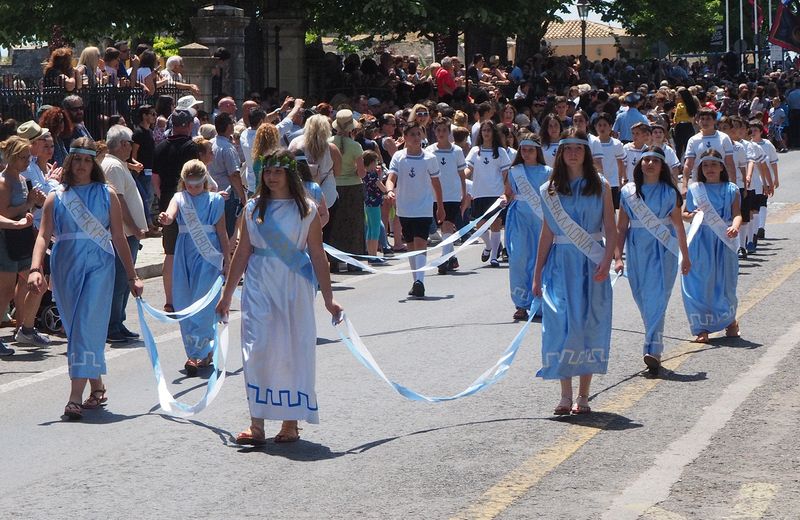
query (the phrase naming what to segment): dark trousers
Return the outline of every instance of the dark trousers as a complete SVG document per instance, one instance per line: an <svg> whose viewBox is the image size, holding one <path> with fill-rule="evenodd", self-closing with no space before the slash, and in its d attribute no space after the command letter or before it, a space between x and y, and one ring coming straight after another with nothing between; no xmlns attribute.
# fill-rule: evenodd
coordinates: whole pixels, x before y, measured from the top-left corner
<svg viewBox="0 0 800 520"><path fill-rule="evenodd" d="M119 333L126 318L125 311L130 293L127 274L117 252L115 256L115 276L112 300L111 313L108 326L108 334ZM138 256L139 246L139 240L132 236L127 236L127 240L131 253L134 265Z"/></svg>
<svg viewBox="0 0 800 520"><path fill-rule="evenodd" d="M800 109L791 109L789 112L788 146L792 148L796 148L800 147Z"/></svg>

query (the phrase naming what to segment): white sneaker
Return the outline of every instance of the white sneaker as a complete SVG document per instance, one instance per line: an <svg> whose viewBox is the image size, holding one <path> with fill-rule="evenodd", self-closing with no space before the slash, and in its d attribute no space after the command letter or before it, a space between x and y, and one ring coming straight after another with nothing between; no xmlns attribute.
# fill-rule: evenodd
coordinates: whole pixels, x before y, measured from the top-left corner
<svg viewBox="0 0 800 520"><path fill-rule="evenodd" d="M51 343L50 338L46 335L41 333L34 328L31 334L23 332L22 328L20 328L14 338L16 342L20 344L31 345L39 347L49 347Z"/></svg>

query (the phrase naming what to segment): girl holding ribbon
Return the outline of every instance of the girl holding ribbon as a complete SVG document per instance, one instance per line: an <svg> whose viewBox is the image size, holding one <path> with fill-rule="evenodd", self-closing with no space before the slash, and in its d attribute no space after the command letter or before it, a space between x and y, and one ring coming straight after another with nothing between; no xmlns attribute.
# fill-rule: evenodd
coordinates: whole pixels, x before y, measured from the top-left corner
<svg viewBox="0 0 800 520"><path fill-rule="evenodd" d="M684 306L689 321L692 334L696 335L694 342L707 344L709 333L725 329L727 337L739 337L739 327L736 316L738 302L736 294L738 274L737 238L742 219L740 211L740 195L736 184L730 182L722 155L713 148L703 153L698 164L698 182L689 184L683 217L692 222L688 237L688 251L692 266L691 272L682 278L682 287Z"/></svg>
<svg viewBox="0 0 800 520"><path fill-rule="evenodd" d="M158 221L166 227L177 220L179 232L177 240L173 265L173 304L178 309L184 309L204 296L212 287L217 279L225 272L229 256L229 244L225 225L224 200L222 195L209 191L208 172L202 160L193 159L183 166L177 192L173 197L166 211L159 214ZM214 309L210 305L202 311L180 322L182 337L187 357L184 367L188 376L195 377L198 369L211 366L215 322Z"/></svg>
<svg viewBox="0 0 800 520"><path fill-rule="evenodd" d="M102 375L106 373L104 350L106 341L106 327L98 327L97 323L107 323L110 315L115 272L114 261L114 248L118 251L128 277L129 287L134 297L139 297L143 290L143 283L137 276L122 225L122 215L119 202L112 188L106 185L103 172L96 160L97 148L90 138L79 138L73 141L63 167L62 188L50 193L45 201L41 226L35 245L28 283L33 290L40 292L46 289L42 269L45 253L52 237L56 239L51 255L51 279L52 289L67 336L67 355L72 390L63 414L73 420L82 419L82 409L96 409L107 401ZM89 397L81 404L87 379L91 388Z"/></svg>
<svg viewBox="0 0 800 520"><path fill-rule="evenodd" d="M545 164L539 138L529 133L523 133L520 142L519 151L509 171L506 194L509 201L506 221L505 236L509 257L509 271L511 298L516 308L513 319L527 321L529 317L528 312L534 302L532 291L534 270L543 217L541 197L538 190L550 177L552 169ZM537 315L542 312L538 308Z"/></svg>
<svg viewBox="0 0 800 520"><path fill-rule="evenodd" d="M621 189L621 210L618 217L618 240L615 251L615 269L619 274L623 269L622 252L627 241L628 278L633 296L645 324L645 340L643 348L644 362L651 374L658 374L663 350L663 333L666 311L677 274L680 253L681 274L686 275L691 267L682 217L682 196L673 181L668 161L661 147L651 146L642 155L633 172L633 182L628 183Z"/></svg>
<svg viewBox="0 0 800 520"><path fill-rule="evenodd" d="M327 309L337 319L343 309L333 298L328 265L322 245L322 230L314 201L308 198L291 152L282 150L265 157L257 197L248 202L239 242L232 260L224 292L215 310L222 317L228 315L234 291L246 268L247 272L242 293L242 346L245 382L251 419L250 427L237 436L236 443L260 445L266 443L264 419L283 420L281 428L274 442L293 442L299 439L298 419L318 424L318 408L315 386L316 327L314 315L314 299L318 283Z"/></svg>
<svg viewBox="0 0 800 520"><path fill-rule="evenodd" d="M543 298L542 367L536 375L545 379L559 379L561 384L561 399L554 411L555 415L583 414L591 412L588 402L592 374L606 373L611 336L612 294L609 271L617 236L611 192L607 182L596 172L586 134L571 128L562 135L550 180L540 187L544 219L539 244L533 282L533 296ZM573 408L573 376L579 376L578 396ZM604 230L606 243L602 244Z"/></svg>

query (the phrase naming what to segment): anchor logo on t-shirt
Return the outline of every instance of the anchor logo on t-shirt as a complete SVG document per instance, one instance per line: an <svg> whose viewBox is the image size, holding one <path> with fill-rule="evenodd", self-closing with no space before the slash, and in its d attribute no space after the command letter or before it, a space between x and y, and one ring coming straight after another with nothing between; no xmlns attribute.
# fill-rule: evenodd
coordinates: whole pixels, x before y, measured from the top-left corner
<svg viewBox="0 0 800 520"><path fill-rule="evenodd" d="M411 167L409 171L409 176L413 178L416 174L415 172L415 168Z"/></svg>
<svg viewBox="0 0 800 520"><path fill-rule="evenodd" d="M442 157L441 160L441 165L446 165L446 161L445 157Z"/></svg>
<svg viewBox="0 0 800 520"><path fill-rule="evenodd" d="M485 157L483 160L483 164L488 165L489 163L490 162L488 157Z"/></svg>

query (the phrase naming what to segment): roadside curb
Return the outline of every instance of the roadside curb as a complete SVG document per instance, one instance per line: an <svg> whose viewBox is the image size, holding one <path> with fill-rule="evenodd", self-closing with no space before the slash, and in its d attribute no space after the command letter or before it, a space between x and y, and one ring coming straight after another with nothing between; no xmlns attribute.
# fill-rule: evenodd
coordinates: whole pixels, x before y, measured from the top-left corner
<svg viewBox="0 0 800 520"><path fill-rule="evenodd" d="M137 276L142 279L149 279L159 277L162 275L163 262L161 263L151 264L138 267L136 269Z"/></svg>

